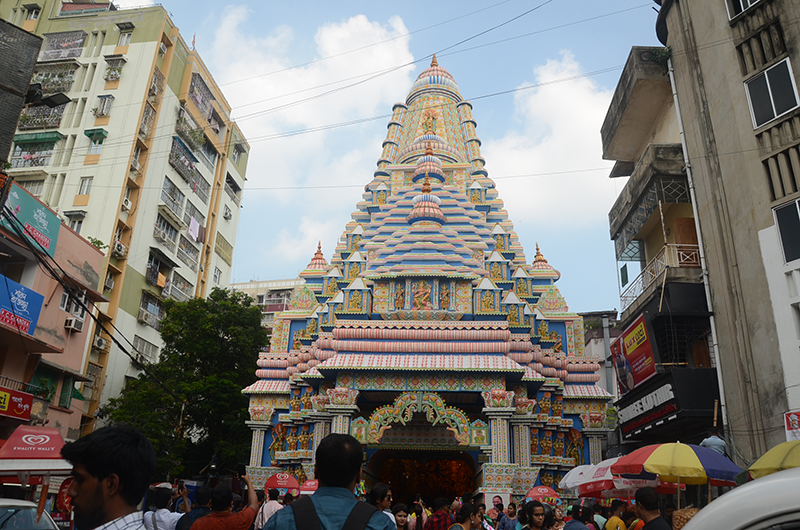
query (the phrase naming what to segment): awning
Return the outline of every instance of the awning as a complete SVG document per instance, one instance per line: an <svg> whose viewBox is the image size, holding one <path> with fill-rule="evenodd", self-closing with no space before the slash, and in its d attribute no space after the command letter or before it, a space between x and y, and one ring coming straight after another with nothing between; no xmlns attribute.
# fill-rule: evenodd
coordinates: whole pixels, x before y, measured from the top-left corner
<svg viewBox="0 0 800 530"><path fill-rule="evenodd" d="M64 138L65 136L55 130L50 132L29 133L23 134L18 134L14 136L14 144L39 143L55 143Z"/></svg>
<svg viewBox="0 0 800 530"><path fill-rule="evenodd" d="M83 381L85 382L92 381L92 379L81 373L70 368L61 365L52 361L43 358L38 362L41 364L57 371L62 372L70 376L77 381Z"/></svg>
<svg viewBox="0 0 800 530"><path fill-rule="evenodd" d="M96 128L90 129L84 131L85 136L92 139L99 138L107 138L108 133L105 129L101 128Z"/></svg>
<svg viewBox="0 0 800 530"><path fill-rule="evenodd" d="M39 474L46 472L65 475L71 471L72 465L61 457L61 452L64 442L58 429L26 426L19 426L12 434L7 441L0 449L0 475L16 475L19 471L28 472L32 475Z"/></svg>

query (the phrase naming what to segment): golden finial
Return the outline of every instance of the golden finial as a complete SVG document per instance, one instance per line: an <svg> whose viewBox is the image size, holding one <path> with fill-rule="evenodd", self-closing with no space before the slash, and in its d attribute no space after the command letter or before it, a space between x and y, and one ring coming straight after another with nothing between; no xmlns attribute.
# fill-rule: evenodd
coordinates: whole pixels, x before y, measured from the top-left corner
<svg viewBox="0 0 800 530"><path fill-rule="evenodd" d="M426 193L431 193L432 190L429 177L428 176L427 171L426 173L426 177L423 183L422 188L422 192L428 194Z"/></svg>
<svg viewBox="0 0 800 530"><path fill-rule="evenodd" d="M432 147L432 144L430 140L429 139L426 143L426 148L425 155L427 155L429 156L434 154Z"/></svg>
<svg viewBox="0 0 800 530"><path fill-rule="evenodd" d="M433 54L433 55L430 67L437 67L438 65L436 54Z"/></svg>
<svg viewBox="0 0 800 530"><path fill-rule="evenodd" d="M322 240L318 241L318 249L316 250L321 251L321 241Z"/></svg>

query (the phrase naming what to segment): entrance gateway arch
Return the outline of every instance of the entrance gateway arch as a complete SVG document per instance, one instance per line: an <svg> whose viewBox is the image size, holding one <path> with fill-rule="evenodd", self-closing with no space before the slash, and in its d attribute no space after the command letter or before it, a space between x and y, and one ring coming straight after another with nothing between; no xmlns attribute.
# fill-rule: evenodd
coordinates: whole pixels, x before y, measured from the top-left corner
<svg viewBox="0 0 800 530"><path fill-rule="evenodd" d="M611 396L596 385L601 359L586 357L582 317L570 311L556 284L562 277L538 248L529 262L482 158L471 104L462 98L456 80L434 60L412 85L405 101L394 106L382 152L351 217L327 262L320 245L300 277L305 281L287 310L275 316L270 349L259 356L256 382L243 390L250 400L250 427L254 431L249 472L257 485L276 472L293 472L301 481L314 475L314 449L329 432L350 433L362 442L369 458L365 463L366 490L377 480L391 480L394 493L423 488L422 474L450 477L431 486L449 495L464 494L457 488L472 488L472 492L518 499L537 484L552 486L574 465L600 460L600 440L606 433L606 405ZM558 228L557 219L541 225Z"/></svg>

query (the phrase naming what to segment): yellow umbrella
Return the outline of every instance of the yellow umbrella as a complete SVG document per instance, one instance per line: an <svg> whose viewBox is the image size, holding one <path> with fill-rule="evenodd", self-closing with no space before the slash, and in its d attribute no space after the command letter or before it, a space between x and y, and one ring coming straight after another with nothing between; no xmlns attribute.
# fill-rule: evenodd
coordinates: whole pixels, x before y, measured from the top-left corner
<svg viewBox="0 0 800 530"><path fill-rule="evenodd" d="M761 478L770 474L791 468L800 467L800 441L788 441L778 445L768 451L748 468L748 472L753 479Z"/></svg>

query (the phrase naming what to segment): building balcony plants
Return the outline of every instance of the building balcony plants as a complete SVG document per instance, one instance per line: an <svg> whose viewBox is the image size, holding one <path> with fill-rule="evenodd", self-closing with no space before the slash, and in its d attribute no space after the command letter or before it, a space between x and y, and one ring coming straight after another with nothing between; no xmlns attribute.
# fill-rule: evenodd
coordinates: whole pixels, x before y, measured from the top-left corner
<svg viewBox="0 0 800 530"><path fill-rule="evenodd" d="M66 105L66 104L51 108L44 105L24 109L19 118L17 129L22 130L50 129L59 127Z"/></svg>

